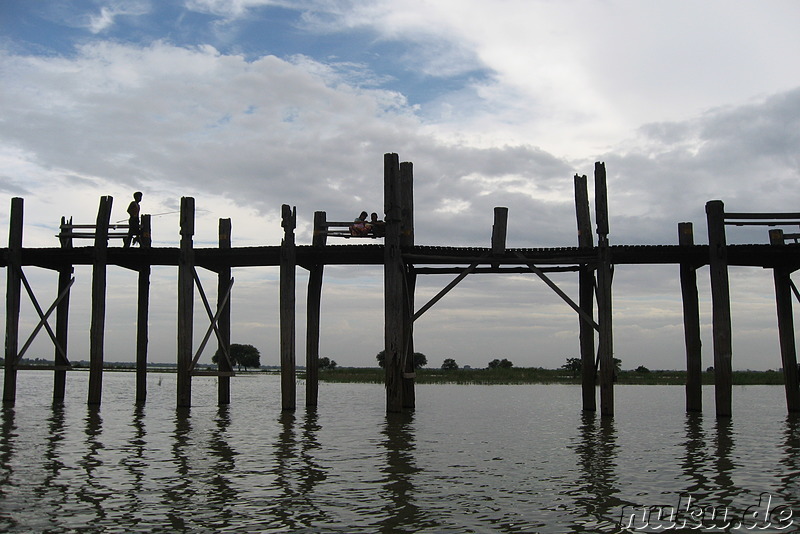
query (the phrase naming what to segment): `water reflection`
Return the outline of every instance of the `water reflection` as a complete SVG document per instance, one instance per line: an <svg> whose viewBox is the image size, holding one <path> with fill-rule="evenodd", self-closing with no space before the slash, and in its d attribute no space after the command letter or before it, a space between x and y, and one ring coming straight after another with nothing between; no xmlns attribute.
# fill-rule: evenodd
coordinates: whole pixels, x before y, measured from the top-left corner
<svg viewBox="0 0 800 534"><path fill-rule="evenodd" d="M103 428L103 420L98 406L89 406L85 419L85 451L78 463L83 470L83 483L75 493L82 506L82 511L75 509L72 516L80 514L80 519L84 519L83 523L87 525L93 525L106 517L107 511L103 504L106 499L111 493L103 484L103 479L100 475L99 470L102 466L102 461L100 457L103 447L101 439Z"/></svg>
<svg viewBox="0 0 800 534"><path fill-rule="evenodd" d="M573 448L578 457L579 472L574 490L569 490L567 494L573 496L577 511L570 510L571 516L583 518L571 521L569 533L589 533L613 531L618 523L619 510L632 504L619 498L619 475L617 471L617 433L614 420L606 417L597 418L595 414L583 411L577 441Z"/></svg>
<svg viewBox="0 0 800 534"><path fill-rule="evenodd" d="M14 471L12 465L12 459L14 455L16 432L14 405L2 404L2 421L0 428L2 432L0 436L0 499L3 505L14 492L13 483L13 477ZM7 512L0 514L0 530L8 530L18 525L18 524ZM4 505L1 509L7 509Z"/></svg>
<svg viewBox="0 0 800 534"><path fill-rule="evenodd" d="M796 413L790 413L786 419L784 427L782 447L783 451L783 456L779 463L785 468L778 471L777 477L779 481L779 491L785 503L794 503L800 507L800 414ZM796 511L800 514L800 509Z"/></svg>
<svg viewBox="0 0 800 534"><path fill-rule="evenodd" d="M680 464L685 477L689 482L684 493L697 496L709 488L709 478L706 474L705 466L709 465L710 460L707 451L707 440L703 426L702 413L687 413L684 426L686 438L682 444L684 453L680 460Z"/></svg>
<svg viewBox="0 0 800 534"><path fill-rule="evenodd" d="M193 499L195 492L190 474L190 465L189 457L191 445L191 434L192 428L190 408L177 408L175 416L175 428L172 438L172 460L176 475L170 478L170 483L165 490L162 503L167 507L166 516L173 530L185 530L187 526L185 519L186 515L185 511L193 508Z"/></svg>
<svg viewBox="0 0 800 534"><path fill-rule="evenodd" d="M378 523L380 532L390 533L401 532L415 532L423 528L435 528L437 524L420 511L415 502L414 475L422 470L416 465L415 454L416 450L413 412L387 414L382 434L383 438L381 445L386 450L386 464L381 470L383 476L382 483L385 505L383 509L387 515Z"/></svg>
<svg viewBox="0 0 800 534"><path fill-rule="evenodd" d="M274 483L278 490L278 496L269 510L274 519L271 526L295 531L311 527L328 520L328 515L320 509L315 500L314 494L317 484L326 478L325 470L315 460L313 451L320 448L317 438L318 425L316 413L313 408L307 408L304 424L301 429L302 433L298 439L297 421L295 413L291 411L283 411L279 417L280 431L273 447L275 460L273 471Z"/></svg>

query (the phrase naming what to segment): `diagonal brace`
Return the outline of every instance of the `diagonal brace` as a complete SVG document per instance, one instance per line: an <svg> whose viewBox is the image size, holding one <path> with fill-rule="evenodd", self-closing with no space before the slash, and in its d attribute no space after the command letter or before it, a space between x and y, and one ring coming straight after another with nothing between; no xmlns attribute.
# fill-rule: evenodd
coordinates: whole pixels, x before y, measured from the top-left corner
<svg viewBox="0 0 800 534"><path fill-rule="evenodd" d="M24 273L21 268L18 268L20 278L27 292L36 311L40 318L39 322L22 348L16 358L15 363L19 362L24 354L27 350L42 327L46 329L57 350L66 362L67 358L64 349L59 343L47 320L60 302L66 295L75 281L74 276L48 309L46 313L43 312Z"/></svg>
<svg viewBox="0 0 800 534"><path fill-rule="evenodd" d="M465 269L444 288L432 298L413 315L412 320L413 322L429 309L469 274L475 270L481 262L475 262ZM488 254L484 254L481 258L489 256Z"/></svg>
<svg viewBox="0 0 800 534"><path fill-rule="evenodd" d="M210 337L212 330L216 333L217 339L221 341L221 336L217 324L220 316L229 299L233 284L235 279L231 278L228 288L215 314L212 311L195 268L191 270L208 316L210 320L210 324L198 349L189 368L189 372L193 371ZM230 356L227 347L223 346L223 354L230 365Z"/></svg>
<svg viewBox="0 0 800 534"><path fill-rule="evenodd" d="M793 281L789 277L789 283L792 290L795 296L800 303L800 293L797 288Z"/></svg>
<svg viewBox="0 0 800 534"><path fill-rule="evenodd" d="M558 295L571 307L578 313L580 317L594 328L598 333L600 328L598 324L565 293L540 269L535 265L527 260L520 252L515 251L515 254L525 263L528 268L538 276Z"/></svg>

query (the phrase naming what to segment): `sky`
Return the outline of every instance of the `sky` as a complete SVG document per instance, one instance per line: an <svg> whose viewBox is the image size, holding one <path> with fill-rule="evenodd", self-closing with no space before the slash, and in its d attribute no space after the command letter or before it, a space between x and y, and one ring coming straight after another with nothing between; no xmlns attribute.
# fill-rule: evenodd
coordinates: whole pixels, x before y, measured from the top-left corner
<svg viewBox="0 0 800 534"><path fill-rule="evenodd" d="M707 243L704 205L719 198L729 211L798 211L800 167L800 3L793 0L648 1L454 0L353 1L343 0L1 0L0 5L0 232L6 236L11 197L25 198L25 247L56 247L60 216L92 224L101 195L113 196L112 222L124 222L132 192L143 191L142 211L153 215L153 246L174 246L179 242L177 210L182 196L194 196L197 208L195 247L216 245L218 218L231 218L233 246L279 245L281 204L297 207L297 244L310 244L314 211L326 211L329 220L350 220L363 210L382 212L383 154L395 153L414 164L416 243L425 245L489 246L494 206L509 207L509 247L576 246L573 175L592 175L596 160L607 164L611 244L675 244L678 222L694 222L696 243ZM436 368L446 357L476 368L503 357L518 366L556 368L579 353L577 314L534 275L469 275L415 324L415 347ZM685 369L678 266L616 266L613 291L615 355L625 368ZM325 270L320 353L345 366L372 366L383 345L383 267L330 267ZM734 369L778 369L780 358L771 272L753 268L731 268ZM278 268L234 269L232 342L256 345L266 366L278 364ZM105 352L106 361L135 360L136 273L109 267ZM177 269L159 266L151 277L150 360L176 361ZM91 269L77 266L72 294L68 352L72 361L88 359ZM698 269L704 368L713 364L708 267ZM297 269L297 362L305 361L305 272ZM55 273L27 268L38 300L45 309L56 296ZM454 275L425 275L417 283L417 308L446 285ZM729 242L767 242L767 230L730 229ZM25 340L39 319L24 295L21 337ZM52 358L52 345L42 332L25 357ZM577 275L568 272L551 278L577 300ZM198 296L194 328L198 345L209 323ZM199 272L208 298L216 298L216 275Z"/></svg>

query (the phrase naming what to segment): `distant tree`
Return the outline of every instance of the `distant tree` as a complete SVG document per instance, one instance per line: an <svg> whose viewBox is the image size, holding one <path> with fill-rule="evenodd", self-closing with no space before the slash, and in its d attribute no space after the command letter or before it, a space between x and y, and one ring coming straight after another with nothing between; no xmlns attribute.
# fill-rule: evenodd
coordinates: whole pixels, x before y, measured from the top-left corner
<svg viewBox="0 0 800 534"><path fill-rule="evenodd" d="M230 355L231 365L236 365L238 370L260 367L260 352L254 346L247 344L231 344L229 349ZM223 356L218 350L212 357L212 363L218 364Z"/></svg>
<svg viewBox="0 0 800 534"><path fill-rule="evenodd" d="M458 365L455 360L451 358L448 358L443 361L443 363L441 367L442 370L454 370L458 369Z"/></svg>
<svg viewBox="0 0 800 534"><path fill-rule="evenodd" d="M576 358L566 358L566 363L560 367L567 371L571 372L573 378L577 378L581 374L582 368L582 361L580 358Z"/></svg>
<svg viewBox="0 0 800 534"><path fill-rule="evenodd" d="M634 371L640 374L645 374L650 373L650 370L646 367L642 365L639 365Z"/></svg>
<svg viewBox="0 0 800 534"><path fill-rule="evenodd" d="M715 369L714 368L713 366L709 366L706 370L706 372L711 373L713 373Z"/></svg>
<svg viewBox="0 0 800 534"><path fill-rule="evenodd" d="M334 370L337 366L337 362L326 357L322 357L318 359L318 368L324 370Z"/></svg>
<svg viewBox="0 0 800 534"><path fill-rule="evenodd" d="M513 367L513 363L504 357L502 360L498 359L491 360L488 364L488 369L503 368L509 368Z"/></svg>
<svg viewBox="0 0 800 534"><path fill-rule="evenodd" d="M415 352L413 353L414 363L414 368L418 369L427 365L428 364L427 357L423 353ZM385 367L385 350L382 350L376 355L376 359L380 367L383 368Z"/></svg>

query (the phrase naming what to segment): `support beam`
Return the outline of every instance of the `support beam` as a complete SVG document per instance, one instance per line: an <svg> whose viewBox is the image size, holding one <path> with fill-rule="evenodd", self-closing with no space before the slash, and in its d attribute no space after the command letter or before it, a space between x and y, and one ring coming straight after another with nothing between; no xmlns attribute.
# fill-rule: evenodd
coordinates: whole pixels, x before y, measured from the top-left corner
<svg viewBox="0 0 800 534"><path fill-rule="evenodd" d="M193 244L195 209L195 202L193 197L182 197L180 208L180 245L178 267L178 317L177 390L177 404L179 408L191 406L191 375L193 330L194 278L194 255Z"/></svg>
<svg viewBox="0 0 800 534"><path fill-rule="evenodd" d="M416 277L412 266L404 263L403 280L404 284L403 317L404 356L402 360L403 371L401 376L402 388L402 408L408 410L413 410L415 406L415 377L413 331ZM400 208L401 222L400 249L408 249L414 246L413 174L413 163L403 161L400 165L400 195Z"/></svg>
<svg viewBox="0 0 800 534"><path fill-rule="evenodd" d="M24 202L22 198L17 197L12 198L9 225L9 239L7 263L6 317L5 360L3 402L9 404L15 403L17 376L17 359L19 339L19 322L21 299L21 259L23 228Z"/></svg>
<svg viewBox="0 0 800 534"><path fill-rule="evenodd" d="M108 238L108 229L113 202L113 198L109 196L101 197L96 222L92 282L92 304L90 334L90 359L88 401L88 405L100 405L102 396L102 379L104 356L104 338L106 299L107 260Z"/></svg>
<svg viewBox="0 0 800 534"><path fill-rule="evenodd" d="M404 267L401 249L401 230L400 171L398 154L384 154L384 205L386 229L384 252L385 334L385 366L386 410L390 413L402 412L403 404L403 361L406 350L404 326L405 294Z"/></svg>
<svg viewBox="0 0 800 534"><path fill-rule="evenodd" d="M295 245L296 209L284 204L282 208L282 226L284 230L284 237L281 244L280 261L280 339L282 410L296 410L296 358L295 335L295 293L296 249Z"/></svg>
<svg viewBox="0 0 800 534"><path fill-rule="evenodd" d="M594 326L582 318L579 321L579 343L581 359L582 407L585 412L596 412L596 380ZM575 201L578 237L578 247L592 249L593 245L587 175L580 176L576 174L574 178ZM579 276L579 306L585 316L594 322L594 292L595 282L593 268L589 265L580 265Z"/></svg>
<svg viewBox="0 0 800 534"><path fill-rule="evenodd" d="M319 256L319 260L310 267L307 294L306 362L306 406L313 407L318 405L318 376L320 339L321 301L324 268L323 255L327 240L326 223L326 211L317 211L314 215L314 229L312 244Z"/></svg>
<svg viewBox="0 0 800 534"><path fill-rule="evenodd" d="M680 280L683 312L687 375L685 390L687 412L702 412L702 381L701 340L699 306L697 286L696 266L685 263L680 263ZM691 222L683 222L678 225L679 246L694 246L693 227Z"/></svg>
<svg viewBox="0 0 800 534"><path fill-rule="evenodd" d="M716 413L717 417L730 417L732 413L732 334L725 223L724 203L719 200L707 201L706 208L708 233L712 310Z"/></svg>
<svg viewBox="0 0 800 534"><path fill-rule="evenodd" d="M231 298L223 298L229 291L232 278L232 270L228 265L219 269L217 289L218 330L217 363L220 373L229 373L234 372L229 359L223 355L230 353L231 333ZM231 246L231 233L232 229L231 218L220 218L218 227L219 245L220 250L229 250ZM221 374L218 378L218 405L223 406L230 404L231 400L231 380L229 375Z"/></svg>
<svg viewBox="0 0 800 534"><path fill-rule="evenodd" d="M505 254L506 248L508 209L507 207L494 207L494 221L492 231L491 247L493 256L501 256Z"/></svg>
<svg viewBox="0 0 800 534"><path fill-rule="evenodd" d="M615 369L613 359L612 300L611 290L612 286L612 267L608 237L609 229L607 201L606 171L604 163L599 162L595 163L595 194L598 242L598 253L597 294L599 334L598 351L600 370L600 390L601 416L614 416L614 391L613 387Z"/></svg>
<svg viewBox="0 0 800 534"><path fill-rule="evenodd" d="M69 306L69 293L67 289L71 283L75 267L66 264L59 269L58 282L58 295L64 293L64 297L60 301L56 310L56 324L55 328L56 342L54 353L54 359L55 365L53 389L53 404L63 403L66 389L66 367L70 365L68 358L68 328ZM73 245L71 237L60 237L60 243L62 250L72 249ZM72 223L72 218L67 222L65 217L61 217L62 235L64 226Z"/></svg>
<svg viewBox="0 0 800 534"><path fill-rule="evenodd" d="M791 282L790 276L791 268L782 266L773 268L773 273L775 288L779 337L787 407L788 413L800 412L800 388L798 382L798 371L794 327ZM784 246L783 230L777 229L769 232L771 245Z"/></svg>
<svg viewBox="0 0 800 534"><path fill-rule="evenodd" d="M151 268L149 264L143 264L138 267L137 300L137 333L136 356L136 396L135 401L136 405L142 405L146 402L147 390L148 331L149 303L149 295ZM145 213L141 218L140 248L148 251L151 247L152 242L151 235L151 215Z"/></svg>

